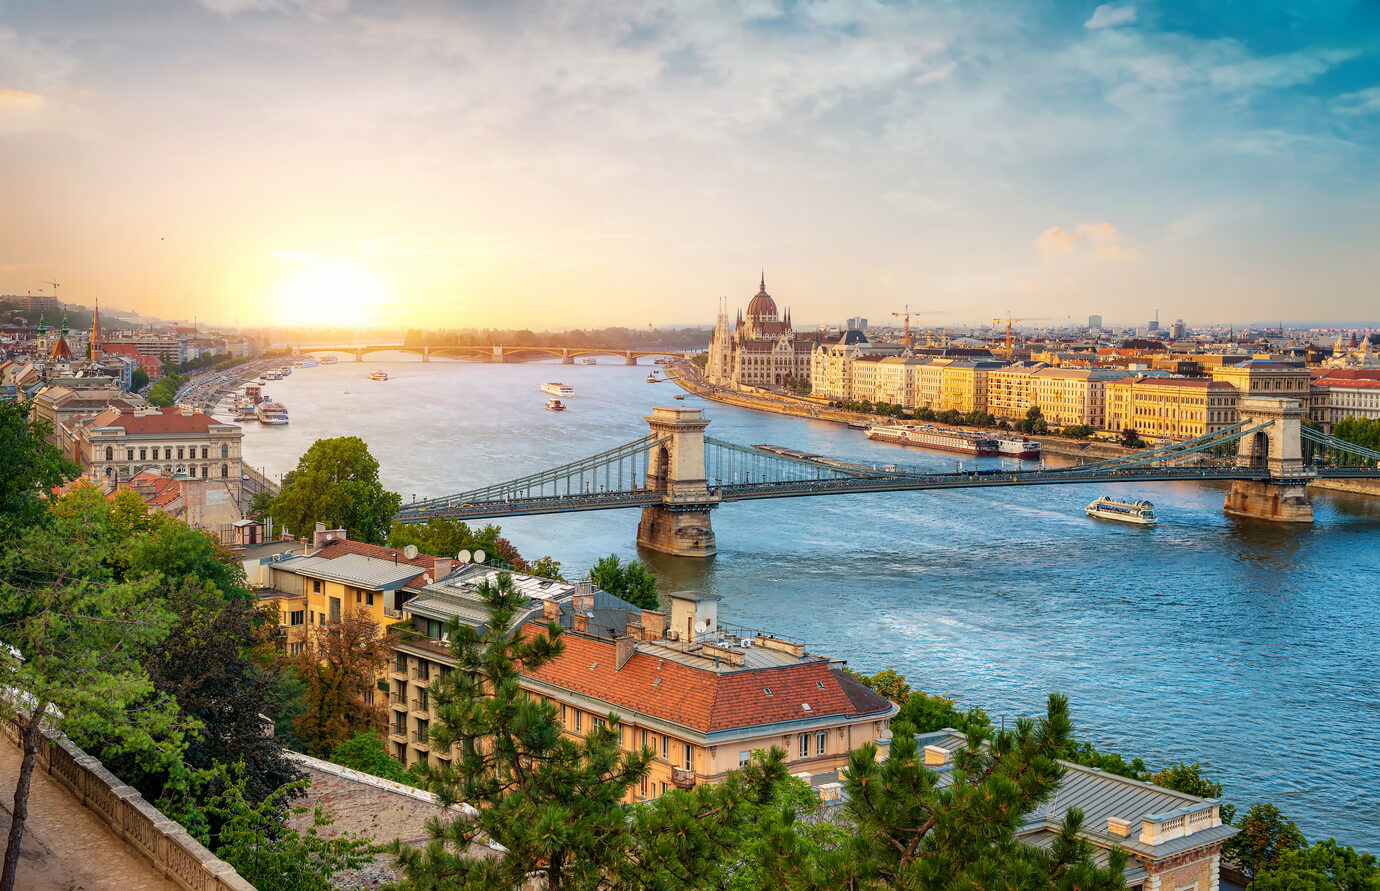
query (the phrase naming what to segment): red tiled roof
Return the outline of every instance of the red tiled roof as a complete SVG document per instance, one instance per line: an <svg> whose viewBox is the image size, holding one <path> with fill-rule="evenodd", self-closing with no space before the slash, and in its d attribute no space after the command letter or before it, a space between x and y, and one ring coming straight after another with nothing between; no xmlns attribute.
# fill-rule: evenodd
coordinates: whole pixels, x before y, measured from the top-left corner
<svg viewBox="0 0 1380 891"><path fill-rule="evenodd" d="M527 675L534 679L609 703L616 710L635 711L707 733L833 715L856 717L875 712L858 710L825 660L769 668L718 673L638 651L617 671L615 642L569 632L562 637L566 647L562 655ZM529 622L522 633L537 634L542 626ZM888 702L875 711L890 707Z"/></svg>
<svg viewBox="0 0 1380 891"><path fill-rule="evenodd" d="M133 410L111 408L96 416L93 423L100 427L122 427L130 435L151 435L205 433L210 426L220 426L225 423L203 413L194 412L184 415L180 409L174 407L163 409L157 413L137 413Z"/></svg>
<svg viewBox="0 0 1380 891"><path fill-rule="evenodd" d="M1333 382L1340 380L1361 380L1380 381L1380 369L1325 369L1320 379L1316 382L1321 384Z"/></svg>
<svg viewBox="0 0 1380 891"><path fill-rule="evenodd" d="M1325 378L1314 382L1317 385L1324 386L1330 389L1375 389L1380 388L1380 380L1356 379L1330 379Z"/></svg>

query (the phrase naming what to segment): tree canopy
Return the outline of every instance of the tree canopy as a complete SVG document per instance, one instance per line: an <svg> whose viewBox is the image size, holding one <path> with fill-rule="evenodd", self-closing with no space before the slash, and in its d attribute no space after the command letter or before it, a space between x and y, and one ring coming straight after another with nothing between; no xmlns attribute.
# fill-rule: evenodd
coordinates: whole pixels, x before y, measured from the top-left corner
<svg viewBox="0 0 1380 891"><path fill-rule="evenodd" d="M462 521L446 517L432 517L423 523L394 523L388 535L388 545L397 549L410 544L416 546L420 552L437 556L454 557L464 550L472 551L483 550L487 556L496 557L517 572L563 581L560 571L560 563L548 555L531 561L526 560L508 539L502 536L502 528L491 523L475 529Z"/></svg>
<svg viewBox="0 0 1380 891"><path fill-rule="evenodd" d="M597 587L644 609L658 609L657 578L649 571L641 560L635 559L623 564L616 555L611 554L596 562L589 572L590 581Z"/></svg>
<svg viewBox="0 0 1380 891"><path fill-rule="evenodd" d="M48 491L76 477L80 470L50 442L52 426L44 420L29 420L29 403L22 401L0 402L0 538L9 538L18 534L19 529L46 520L46 498Z"/></svg>
<svg viewBox="0 0 1380 891"><path fill-rule="evenodd" d="M329 528L344 528L351 539L381 544L387 536L394 516L401 506L401 496L382 487L378 476L379 464L360 437L348 436L317 440L299 460L297 467L284 478L281 490L271 503L268 513L277 522L300 537L310 536L319 521Z"/></svg>

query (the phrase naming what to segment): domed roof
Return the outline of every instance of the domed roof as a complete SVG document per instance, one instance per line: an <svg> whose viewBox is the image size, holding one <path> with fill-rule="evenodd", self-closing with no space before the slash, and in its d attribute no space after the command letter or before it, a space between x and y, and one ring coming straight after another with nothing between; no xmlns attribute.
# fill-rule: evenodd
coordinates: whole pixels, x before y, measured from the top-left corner
<svg viewBox="0 0 1380 891"><path fill-rule="evenodd" d="M763 273L759 291L751 300L747 308L748 318L771 319L776 319L777 309L775 302L766 291Z"/></svg>

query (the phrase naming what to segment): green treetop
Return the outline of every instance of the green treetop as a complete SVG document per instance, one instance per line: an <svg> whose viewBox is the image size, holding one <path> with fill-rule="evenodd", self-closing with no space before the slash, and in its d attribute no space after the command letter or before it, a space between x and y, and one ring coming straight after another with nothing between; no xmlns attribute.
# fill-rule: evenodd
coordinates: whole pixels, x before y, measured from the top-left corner
<svg viewBox="0 0 1380 891"><path fill-rule="evenodd" d="M274 498L269 513L273 519L300 537L310 536L319 521L329 528L344 528L351 539L380 544L385 540L394 516L402 505L400 496L383 488L378 477L379 465L361 438L350 436L317 440L300 459L296 469L286 476L280 493Z"/></svg>
<svg viewBox="0 0 1380 891"><path fill-rule="evenodd" d="M596 587L645 609L658 609L657 578L647 570L643 561L635 559L623 564L615 554L600 559L590 570L589 577Z"/></svg>

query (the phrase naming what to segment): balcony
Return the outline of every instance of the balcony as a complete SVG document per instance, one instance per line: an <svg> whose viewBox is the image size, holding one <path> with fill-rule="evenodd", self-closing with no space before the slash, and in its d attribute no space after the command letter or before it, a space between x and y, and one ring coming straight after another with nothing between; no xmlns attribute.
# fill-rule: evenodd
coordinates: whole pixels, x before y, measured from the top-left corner
<svg viewBox="0 0 1380 891"><path fill-rule="evenodd" d="M421 732L414 732L411 734L414 747L423 751L430 751L429 734Z"/></svg>
<svg viewBox="0 0 1380 891"><path fill-rule="evenodd" d="M400 666L395 662L389 666L389 677L405 683L409 678L409 673L406 666Z"/></svg>
<svg viewBox="0 0 1380 891"><path fill-rule="evenodd" d="M428 703L414 698L411 702L411 710L414 716L425 719L430 717Z"/></svg>
<svg viewBox="0 0 1380 891"><path fill-rule="evenodd" d="M389 731L389 739L394 742L406 744L408 737L407 732L405 728L394 726L390 726Z"/></svg>
<svg viewBox="0 0 1380 891"><path fill-rule="evenodd" d="M671 776L672 784L678 788L685 789L692 789L695 785L695 771L677 767L672 767L671 772Z"/></svg>
<svg viewBox="0 0 1380 891"><path fill-rule="evenodd" d="M390 707L397 710L406 711L408 707L408 702L404 694L392 693L389 697L389 701Z"/></svg>

